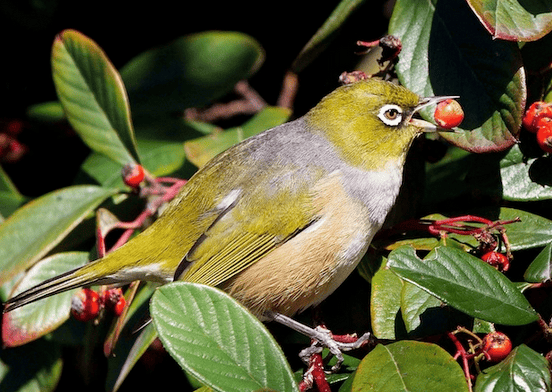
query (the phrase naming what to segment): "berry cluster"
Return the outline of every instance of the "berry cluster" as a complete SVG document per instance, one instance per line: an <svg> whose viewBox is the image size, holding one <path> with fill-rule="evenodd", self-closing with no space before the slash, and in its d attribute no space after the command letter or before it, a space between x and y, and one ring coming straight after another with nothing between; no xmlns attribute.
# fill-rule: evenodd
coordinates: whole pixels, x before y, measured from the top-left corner
<svg viewBox="0 0 552 392"><path fill-rule="evenodd" d="M126 301L121 288L113 288L104 290L99 293L89 288L83 288L73 296L71 306L71 313L75 319L85 322L96 319L100 313L104 308L110 311L117 316L121 315L126 305Z"/></svg>
<svg viewBox="0 0 552 392"><path fill-rule="evenodd" d="M451 129L460 125L464 118L464 113L459 103L453 99L447 99L442 101L437 104L436 109L434 113L434 118L437 124L442 128L447 129Z"/></svg>
<svg viewBox="0 0 552 392"><path fill-rule="evenodd" d="M526 112L522 121L525 129L532 133L536 133L536 139L538 144L542 150L548 153L552 153L552 104L540 101L537 101L532 104Z"/></svg>

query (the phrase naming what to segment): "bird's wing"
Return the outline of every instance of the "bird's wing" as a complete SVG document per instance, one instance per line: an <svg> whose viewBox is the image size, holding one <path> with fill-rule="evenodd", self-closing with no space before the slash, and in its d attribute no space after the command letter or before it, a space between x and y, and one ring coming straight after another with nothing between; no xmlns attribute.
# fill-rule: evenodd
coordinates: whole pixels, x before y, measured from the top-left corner
<svg viewBox="0 0 552 392"><path fill-rule="evenodd" d="M175 273L175 279L179 279L217 286L246 268L309 226L318 219L316 206L312 204L312 181L317 182L321 176L320 172L315 170L309 173L309 169L302 168L296 173L286 168L279 169L272 167L270 171L270 179L262 173L256 173L240 182L244 187L237 186L228 193L228 197L222 199L218 213L209 226L197 239L182 260ZM274 178L282 178L286 180L275 181ZM251 186L250 181L255 181L255 185Z"/></svg>

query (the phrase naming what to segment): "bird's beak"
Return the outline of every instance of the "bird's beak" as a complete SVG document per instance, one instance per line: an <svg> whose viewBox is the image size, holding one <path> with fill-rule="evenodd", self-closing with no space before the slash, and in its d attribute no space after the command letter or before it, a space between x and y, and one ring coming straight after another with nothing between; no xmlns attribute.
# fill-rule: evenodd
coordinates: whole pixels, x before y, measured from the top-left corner
<svg viewBox="0 0 552 392"><path fill-rule="evenodd" d="M418 128L423 132L454 132L454 129L448 129L442 128L434 124L424 120L416 118L410 118L410 123ZM431 105L436 104L447 99L454 99L461 98L458 96L436 96L422 99L419 104L415 108L412 114L413 115L420 110L426 107Z"/></svg>

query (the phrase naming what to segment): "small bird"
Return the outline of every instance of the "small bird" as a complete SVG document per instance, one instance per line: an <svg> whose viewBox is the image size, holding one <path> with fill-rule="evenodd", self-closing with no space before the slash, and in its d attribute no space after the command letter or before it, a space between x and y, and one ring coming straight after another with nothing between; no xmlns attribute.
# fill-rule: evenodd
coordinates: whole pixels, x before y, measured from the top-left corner
<svg viewBox="0 0 552 392"><path fill-rule="evenodd" d="M288 318L309 307L318 304L334 291L356 267L395 202L402 180L402 173L407 153L414 139L422 133L440 130L436 125L412 117L419 109L451 97L422 98L403 87L382 80L369 79L338 87L301 118L273 128L243 141L215 157L192 177L158 219L149 228L121 247L102 258L46 281L8 300L3 310L7 312L29 303L76 287L103 284L122 284L137 280L168 282L182 280L220 287L243 304L261 320L266 321L281 315Z"/></svg>

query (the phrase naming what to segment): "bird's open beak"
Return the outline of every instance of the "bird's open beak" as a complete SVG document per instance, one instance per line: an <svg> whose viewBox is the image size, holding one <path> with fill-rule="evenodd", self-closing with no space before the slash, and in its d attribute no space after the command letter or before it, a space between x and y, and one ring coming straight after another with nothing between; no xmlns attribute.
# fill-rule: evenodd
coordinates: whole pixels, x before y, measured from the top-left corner
<svg viewBox="0 0 552 392"><path fill-rule="evenodd" d="M410 123L419 128L424 132L454 132L454 129L448 129L442 128L434 124L424 120L416 118L411 118ZM420 110L426 107L431 105L436 104L447 99L456 99L460 96L436 96L422 99L418 105L414 110L412 114L413 115Z"/></svg>

